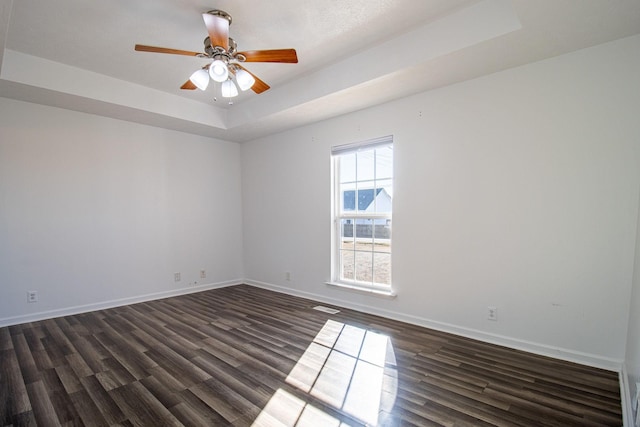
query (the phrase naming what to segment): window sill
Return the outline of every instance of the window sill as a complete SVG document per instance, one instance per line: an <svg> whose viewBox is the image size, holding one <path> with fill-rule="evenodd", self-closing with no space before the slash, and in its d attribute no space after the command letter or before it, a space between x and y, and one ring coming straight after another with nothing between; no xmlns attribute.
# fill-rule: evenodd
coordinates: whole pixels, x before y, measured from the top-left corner
<svg viewBox="0 0 640 427"><path fill-rule="evenodd" d="M395 298L397 295L393 289L385 290L369 288L344 283L336 282L326 282L327 285L337 287L341 289L367 294L379 297L388 298Z"/></svg>

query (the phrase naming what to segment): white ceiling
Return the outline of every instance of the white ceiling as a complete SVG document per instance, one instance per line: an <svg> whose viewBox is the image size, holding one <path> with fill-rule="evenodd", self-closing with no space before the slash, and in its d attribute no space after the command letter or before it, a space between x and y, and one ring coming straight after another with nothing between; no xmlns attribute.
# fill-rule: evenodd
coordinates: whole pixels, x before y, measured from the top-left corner
<svg viewBox="0 0 640 427"><path fill-rule="evenodd" d="M241 3L229 0L125 0L91 2L84 0L0 0L0 44L1 49L0 95L235 141L243 141L405 96L635 34L640 33L640 0L353 0L344 3L336 0L247 0ZM136 43L202 52L206 31L201 14L211 9L222 9L233 16L230 32L240 50L294 48L298 51L299 64L245 64L248 69L272 86L260 96L250 91L235 99L233 105L220 98L214 102L215 90L185 91L178 89L190 74L208 61L198 58L133 51Z"/></svg>

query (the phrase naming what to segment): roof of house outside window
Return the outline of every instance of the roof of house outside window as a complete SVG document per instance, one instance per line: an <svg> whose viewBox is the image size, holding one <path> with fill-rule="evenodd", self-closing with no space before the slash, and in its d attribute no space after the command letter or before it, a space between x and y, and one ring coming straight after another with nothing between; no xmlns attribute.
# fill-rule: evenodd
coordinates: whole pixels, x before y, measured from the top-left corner
<svg viewBox="0 0 640 427"><path fill-rule="evenodd" d="M359 189L357 199L358 197L358 211L366 211L373 201L384 189L382 188L378 188L376 189ZM354 211L355 209L356 190L345 190L343 193L344 200L343 201L343 207L344 211Z"/></svg>

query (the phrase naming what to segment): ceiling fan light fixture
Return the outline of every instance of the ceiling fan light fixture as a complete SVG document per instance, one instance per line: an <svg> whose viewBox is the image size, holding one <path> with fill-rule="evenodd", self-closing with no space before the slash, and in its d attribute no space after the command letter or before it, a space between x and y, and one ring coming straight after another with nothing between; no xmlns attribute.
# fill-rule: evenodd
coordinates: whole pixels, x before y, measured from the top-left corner
<svg viewBox="0 0 640 427"><path fill-rule="evenodd" d="M222 96L227 98L231 98L237 96L238 96L238 91L235 85L232 80L226 80L223 84L222 82L221 88Z"/></svg>
<svg viewBox="0 0 640 427"><path fill-rule="evenodd" d="M221 59L215 59L211 64L209 68L209 74L212 79L217 82L223 82L228 79L229 71L227 66Z"/></svg>
<svg viewBox="0 0 640 427"><path fill-rule="evenodd" d="M191 76L189 80L199 89L203 91L207 89L210 79L209 73L205 69L201 69L194 72Z"/></svg>
<svg viewBox="0 0 640 427"><path fill-rule="evenodd" d="M248 72L243 69L239 69L236 73L235 71L236 81L239 87L243 92L249 89L253 86L255 82L255 78Z"/></svg>

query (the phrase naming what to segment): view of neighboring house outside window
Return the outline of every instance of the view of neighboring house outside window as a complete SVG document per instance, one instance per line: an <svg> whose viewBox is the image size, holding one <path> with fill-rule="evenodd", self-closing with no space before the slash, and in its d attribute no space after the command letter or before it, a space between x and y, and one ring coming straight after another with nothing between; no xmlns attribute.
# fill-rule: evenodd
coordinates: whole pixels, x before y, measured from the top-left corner
<svg viewBox="0 0 640 427"><path fill-rule="evenodd" d="M333 281L337 283L385 291L391 291L391 238L393 179L393 138L389 136L373 140L332 147L334 166L333 172L334 186L334 250Z"/></svg>

